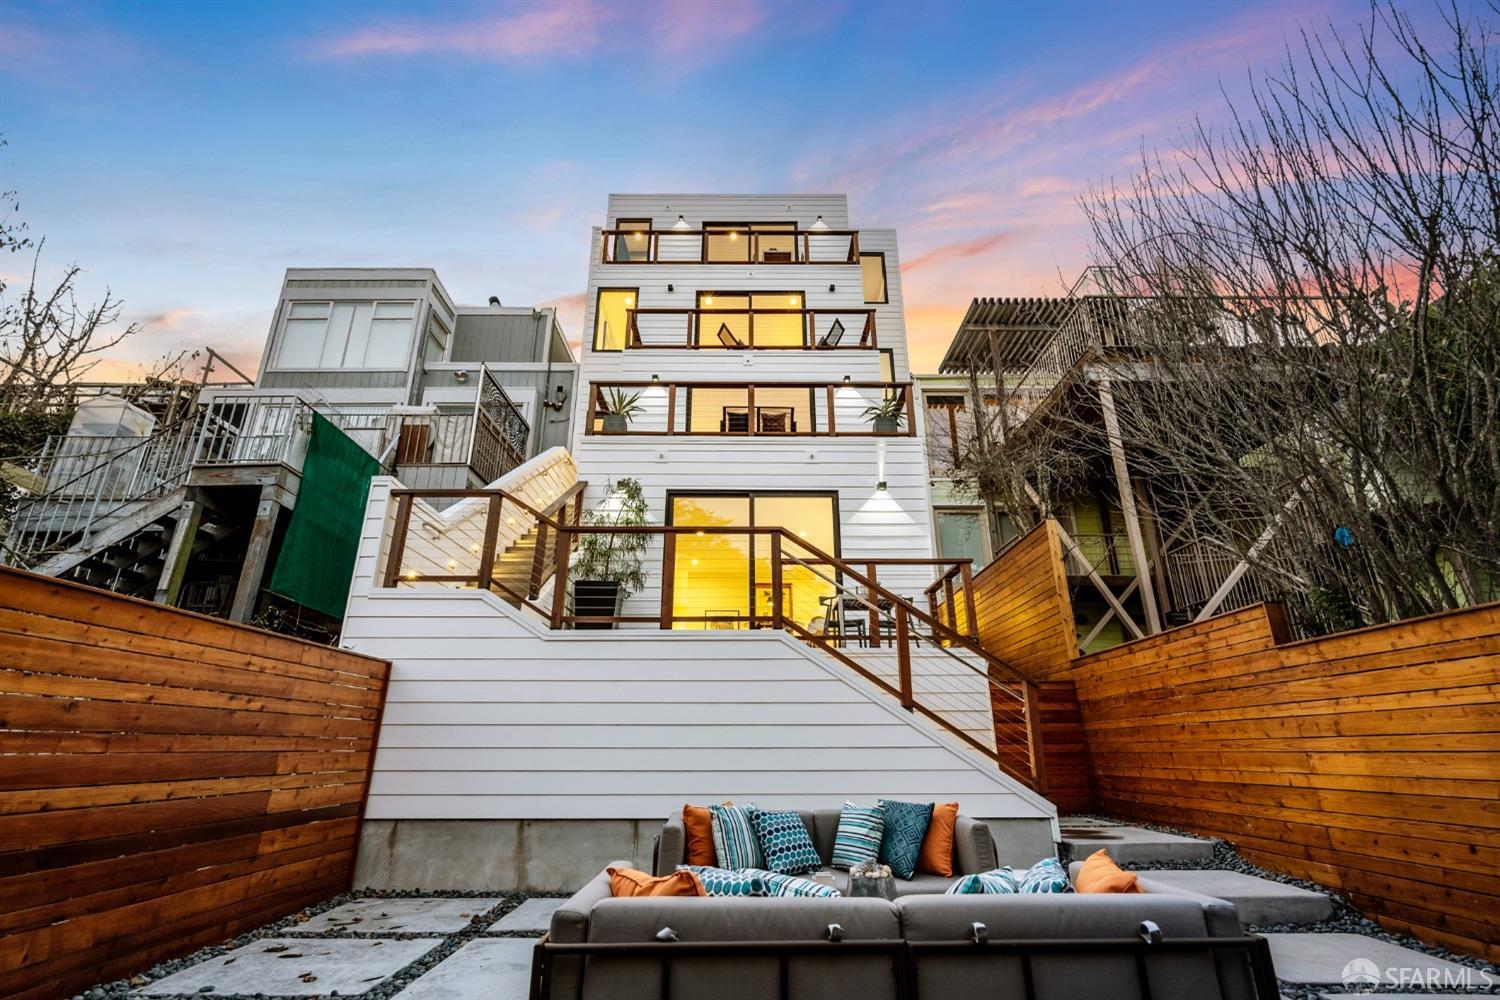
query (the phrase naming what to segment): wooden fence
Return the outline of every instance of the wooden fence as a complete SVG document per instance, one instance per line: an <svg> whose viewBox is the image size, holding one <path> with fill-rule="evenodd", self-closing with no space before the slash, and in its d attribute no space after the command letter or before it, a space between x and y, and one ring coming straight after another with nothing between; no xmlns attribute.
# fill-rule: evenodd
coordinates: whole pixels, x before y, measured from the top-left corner
<svg viewBox="0 0 1500 1000"><path fill-rule="evenodd" d="M1226 839L1256 863L1338 889L1383 925L1468 953L1500 960L1500 605L1491 605L1288 644L1277 607L1258 605L1075 660L1066 675L1074 684L1085 727L1098 807L1107 814L1166 824Z"/></svg>
<svg viewBox="0 0 1500 1000"><path fill-rule="evenodd" d="M1080 658L1056 530L1044 524L1014 543L974 579L980 641L1039 683L1049 795L1062 811L1097 811L1227 839L1254 862L1337 889L1384 925L1465 952L1500 957L1500 604L1290 643L1278 607L1260 604Z"/></svg>
<svg viewBox="0 0 1500 1000"><path fill-rule="evenodd" d="M267 922L350 887L389 663L0 566L0 997L48 1000L124 976Z"/></svg>

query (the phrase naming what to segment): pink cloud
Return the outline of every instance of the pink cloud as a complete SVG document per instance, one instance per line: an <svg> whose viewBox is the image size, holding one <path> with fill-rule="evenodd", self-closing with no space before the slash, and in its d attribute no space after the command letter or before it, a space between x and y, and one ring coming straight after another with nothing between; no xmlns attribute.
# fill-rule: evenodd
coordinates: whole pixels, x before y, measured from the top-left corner
<svg viewBox="0 0 1500 1000"><path fill-rule="evenodd" d="M425 54L448 54L501 63L533 62L541 58L577 59L615 42L628 42L638 49L695 60L705 52L704 39L711 36L719 53L727 41L752 35L768 22L772 0L670 0L650 6L592 0L551 0L515 4L494 13L457 20L440 16L379 21L324 40L314 48L319 57L344 59Z"/></svg>
<svg viewBox="0 0 1500 1000"><path fill-rule="evenodd" d="M939 247L904 262L901 268L903 275L931 265L983 255L1013 239L1012 234L1000 232L972 239L950 243Z"/></svg>

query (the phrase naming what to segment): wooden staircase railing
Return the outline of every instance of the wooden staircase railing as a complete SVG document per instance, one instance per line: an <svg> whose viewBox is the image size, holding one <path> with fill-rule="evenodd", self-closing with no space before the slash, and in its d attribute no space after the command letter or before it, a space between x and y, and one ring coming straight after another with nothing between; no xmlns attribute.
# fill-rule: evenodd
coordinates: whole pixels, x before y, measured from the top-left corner
<svg viewBox="0 0 1500 1000"><path fill-rule="evenodd" d="M969 560L842 560L782 527L589 525L581 523L584 482L577 482L542 510L503 490L392 490L397 516L382 580L385 588L422 584L471 586L496 592L512 604L536 612L555 629L591 624L637 624L669 629L682 627L780 629L821 650L897 700L903 708L930 721L1028 787L1044 794L1046 785L1036 684L1013 666L985 650L971 633L975 619L970 586L963 587L967 600L963 630L943 621L939 609L924 610L879 582L879 566L934 566L945 571L933 586L943 590L950 619L957 599L951 579L969 580ZM589 534L645 534L661 538L659 613L585 617L570 612L567 599L569 562L580 537ZM715 534L766 547L769 599L764 610L753 602L742 616L680 614L673 601L679 537ZM913 653L923 649L943 658L960 674L981 680L994 721L995 745L990 747L944 716L941 707L924 704L914 684ZM853 603L869 618L869 633L861 632L861 654L852 653L847 635L818 632L798 622L787 607L781 578L790 566L822 579L839 601ZM518 516L532 519L536 540L529 583L523 594L495 577L501 527ZM482 502L484 506L436 531L411 532L415 501L423 497ZM879 675L857 657L889 649L896 658L895 683ZM756 561L745 544L748 580L756 580ZM547 580L553 581L549 600L541 601ZM929 587L929 605L936 603Z"/></svg>

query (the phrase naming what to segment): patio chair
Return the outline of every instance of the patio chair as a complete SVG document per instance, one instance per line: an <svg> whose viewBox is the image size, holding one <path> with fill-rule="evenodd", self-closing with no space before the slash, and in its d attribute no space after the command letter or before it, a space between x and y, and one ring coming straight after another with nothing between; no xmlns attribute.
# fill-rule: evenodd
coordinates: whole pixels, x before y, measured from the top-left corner
<svg viewBox="0 0 1500 1000"><path fill-rule="evenodd" d="M748 433L750 426L749 406L725 406L722 410L721 420L719 429L721 433Z"/></svg>
<svg viewBox="0 0 1500 1000"><path fill-rule="evenodd" d="M739 339L730 329L726 323L722 323L717 332L717 339L722 346L733 349L744 349L748 346Z"/></svg>
<svg viewBox="0 0 1500 1000"><path fill-rule="evenodd" d="M820 348L833 348L838 346L845 332L845 328L840 320L836 319L829 329L819 341L817 346Z"/></svg>
<svg viewBox="0 0 1500 1000"><path fill-rule="evenodd" d="M795 413L793 407L757 407L757 432L762 433L796 433Z"/></svg>

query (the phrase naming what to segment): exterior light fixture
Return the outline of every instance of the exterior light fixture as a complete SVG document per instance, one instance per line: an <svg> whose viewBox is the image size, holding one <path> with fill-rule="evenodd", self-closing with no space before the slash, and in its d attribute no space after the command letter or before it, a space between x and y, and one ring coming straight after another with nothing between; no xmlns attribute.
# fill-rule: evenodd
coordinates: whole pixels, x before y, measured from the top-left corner
<svg viewBox="0 0 1500 1000"><path fill-rule="evenodd" d="M814 223L810 228L814 230L825 230L829 228L824 221L822 216L818 215Z"/></svg>
<svg viewBox="0 0 1500 1000"><path fill-rule="evenodd" d="M457 561L454 559L449 559L446 564L447 568L451 571L456 571L457 567Z"/></svg>
<svg viewBox="0 0 1500 1000"><path fill-rule="evenodd" d="M667 292L671 293L675 291L674 284L669 283L667 287Z"/></svg>
<svg viewBox="0 0 1500 1000"><path fill-rule="evenodd" d="M455 372L454 377L455 381L462 383L466 383L469 378L469 372L466 370L459 370Z"/></svg>
<svg viewBox="0 0 1500 1000"><path fill-rule="evenodd" d="M685 230L689 228L689 225L687 224L683 215L679 214L678 220L674 223L673 228L677 230Z"/></svg>
<svg viewBox="0 0 1500 1000"><path fill-rule="evenodd" d="M835 292L836 287L833 283L828 286L828 291L831 293Z"/></svg>
<svg viewBox="0 0 1500 1000"><path fill-rule="evenodd" d="M887 481L883 480L877 482L876 487L877 492L888 492L888 486Z"/></svg>
<svg viewBox="0 0 1500 1000"><path fill-rule="evenodd" d="M659 374L653 373L650 380L653 385L659 385L661 380Z"/></svg>
<svg viewBox="0 0 1500 1000"><path fill-rule="evenodd" d="M846 373L843 377L843 384L847 386L852 383L852 376Z"/></svg>

